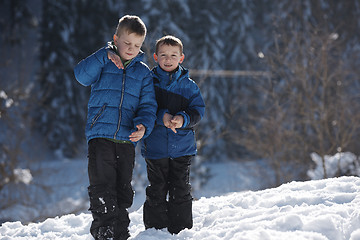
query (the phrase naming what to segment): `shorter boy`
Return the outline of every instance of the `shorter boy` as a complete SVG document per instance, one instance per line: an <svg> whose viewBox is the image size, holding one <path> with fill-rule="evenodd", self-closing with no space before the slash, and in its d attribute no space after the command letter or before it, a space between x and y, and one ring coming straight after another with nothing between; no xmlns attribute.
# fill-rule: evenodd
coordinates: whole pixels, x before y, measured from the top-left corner
<svg viewBox="0 0 360 240"><path fill-rule="evenodd" d="M146 35L146 26L139 17L126 15L120 19L112 42L80 62L74 69L75 76L78 82L85 86L91 86L91 92L88 104L88 116L85 130L88 143L88 172L90 185L88 189L90 200L90 210L94 219L89 230L96 240L103 240L107 239L118 240L128 239L129 235L128 227L130 222L127 209L133 204L133 190L131 184L134 165L136 142L150 134L156 118L156 103L151 71L141 60L143 55L140 50Z"/></svg>
<svg viewBox="0 0 360 240"><path fill-rule="evenodd" d="M158 229L167 228L170 233L175 234L186 228L190 229L193 225L192 214L192 205L191 186L189 182L190 166L191 160L196 153L196 145L194 127L203 117L205 109L205 105L198 87L189 77L188 71L179 64L184 61L183 47L182 43L178 38L171 36L166 36L156 41L156 50L153 57L158 64L153 70L155 93L158 106L157 114L157 118L154 129L147 139L143 139L142 154L146 161L148 178L150 184L146 190L146 199L143 209L143 218L146 229L150 228L154 228Z"/></svg>

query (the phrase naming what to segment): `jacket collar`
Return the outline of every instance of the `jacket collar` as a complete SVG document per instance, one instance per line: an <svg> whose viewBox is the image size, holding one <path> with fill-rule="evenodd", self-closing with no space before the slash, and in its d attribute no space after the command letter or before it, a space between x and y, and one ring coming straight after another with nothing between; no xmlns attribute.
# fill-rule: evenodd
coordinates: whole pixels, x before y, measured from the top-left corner
<svg viewBox="0 0 360 240"><path fill-rule="evenodd" d="M182 78L183 76L187 76L188 72L188 70L179 65L179 66L176 71L171 72L167 72L162 69L161 68L160 66L156 66L153 70L153 71L159 80L162 86L163 85L170 85L175 82Z"/></svg>
<svg viewBox="0 0 360 240"><path fill-rule="evenodd" d="M144 53L141 49L137 56L134 57L128 65L132 65L133 62L137 62L142 61L145 54ZM113 41L111 41L107 43L107 48L111 50L118 55L119 55L117 49L117 48Z"/></svg>

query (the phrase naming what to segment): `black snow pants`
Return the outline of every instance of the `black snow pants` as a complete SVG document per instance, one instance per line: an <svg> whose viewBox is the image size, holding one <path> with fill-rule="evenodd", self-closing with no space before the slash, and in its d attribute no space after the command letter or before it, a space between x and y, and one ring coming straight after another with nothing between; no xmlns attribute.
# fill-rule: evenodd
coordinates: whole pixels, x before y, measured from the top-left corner
<svg viewBox="0 0 360 240"><path fill-rule="evenodd" d="M146 159L148 179L150 184L146 189L146 200L143 209L143 220L146 229L150 228L154 228L158 229L167 228L170 233L175 234L186 228L190 229L193 225L192 212L192 205L191 186L189 182L190 167L192 156L184 156L177 158L153 159Z"/></svg>
<svg viewBox="0 0 360 240"><path fill-rule="evenodd" d="M131 185L135 156L135 149L133 144L125 143L115 143L106 139L100 138L89 140L88 151L88 172L90 185L88 189L90 200L90 210L93 217L93 221L90 230L91 234L96 240L109 239L121 240L130 237L128 227L130 222L127 209L132 205L134 193Z"/></svg>

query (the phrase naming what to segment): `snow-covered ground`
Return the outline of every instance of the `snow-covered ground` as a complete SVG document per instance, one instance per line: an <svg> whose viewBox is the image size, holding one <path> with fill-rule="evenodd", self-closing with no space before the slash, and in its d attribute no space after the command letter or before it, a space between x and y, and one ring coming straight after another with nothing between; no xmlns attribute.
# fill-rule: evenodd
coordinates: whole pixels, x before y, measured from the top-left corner
<svg viewBox="0 0 360 240"><path fill-rule="evenodd" d="M88 213L89 203L87 191L88 184L87 165L87 159L85 155L76 159L70 160L60 156L56 158L63 160L53 160L37 163L32 163L32 176L19 176L19 181L26 182L32 181L30 185L23 184L11 185L0 193L0 206L9 205L8 207L0 211L0 223L11 221L20 221L23 223L42 221L49 217L61 216L72 213L77 214L84 213ZM201 164L201 167L205 167L209 169L211 177L205 186L200 187L198 182L192 182L193 188L193 196L196 200L202 197L208 197L217 196L232 192L236 192L246 190L256 190L266 188L261 183L261 178L259 178L254 166L255 162L245 162L241 163L231 162L226 163L208 164ZM145 188L147 184L145 161L138 153L136 160L136 166L134 170L133 180L133 187L135 191L135 195L133 204L129 211L132 212L137 210L141 207L145 200ZM254 169L253 174L248 169ZM6 192L12 190L12 195ZM5 205L5 201L11 202ZM23 170L21 171L27 173L27 171Z"/></svg>
<svg viewBox="0 0 360 240"><path fill-rule="evenodd" d="M259 165L264 165L262 161L234 162L200 164L209 169L211 177L205 185L201 186L197 182L193 182L193 195L195 200L193 205L194 225L192 229L183 231L176 235L172 236L165 230L145 230L142 221L142 205L145 199L145 188L146 182L145 165L143 159L137 156L134 174L134 182L135 196L133 206L129 209L131 221L130 230L133 240L152 240L165 239L174 240L207 239L211 240L224 239L266 239L321 239L337 240L360 239L360 178L352 177L330 178L326 180L317 180L302 182L292 182L276 188L261 190L266 187L269 171L259 172ZM89 206L87 192L88 181L87 176L87 162L86 157L80 157L79 160L55 160L42 163L33 169L33 176L26 170L19 171L22 175L22 181L27 183L31 180L32 185L23 184L22 192L14 196L26 198L25 204L17 203L12 204L7 208L0 211L0 219L3 223L0 228L0 240L18 239L22 240L69 239L73 240L92 239L89 230L92 218L87 210ZM329 175L341 163L353 162L357 158L349 153L326 157ZM319 164L316 169L309 171L309 175L314 179L322 178L322 169ZM314 161L318 160L317 156L312 156ZM4 202L4 190L1 196Z"/></svg>
<svg viewBox="0 0 360 240"><path fill-rule="evenodd" d="M279 187L260 191L248 191L231 193L221 196L200 199L194 202L193 208L194 226L191 230L186 229L177 235L172 235L164 230L144 229L142 218L142 207L130 213L131 222L130 226L131 240L177 240L204 239L213 240L222 239L226 240L235 239L264 240L268 239L281 240L297 239L330 240L353 240L360 239L360 177L341 177L322 180L317 180L302 182L292 182ZM23 225L19 222L6 222L0 228L0 239L5 240L15 239L22 240L68 239L77 240L88 240L92 239L89 233L89 229L91 221L91 215L87 213L82 213L77 215L71 214L60 217L50 218L42 222Z"/></svg>

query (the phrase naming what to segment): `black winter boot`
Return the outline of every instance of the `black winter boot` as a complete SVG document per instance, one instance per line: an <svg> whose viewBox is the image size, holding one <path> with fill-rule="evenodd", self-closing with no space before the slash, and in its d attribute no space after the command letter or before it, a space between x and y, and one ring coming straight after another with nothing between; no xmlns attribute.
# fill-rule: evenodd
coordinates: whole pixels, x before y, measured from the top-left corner
<svg viewBox="0 0 360 240"><path fill-rule="evenodd" d="M161 204L154 203L149 200L146 200L143 207L143 219L145 227L145 229L153 228L158 229L167 228L169 222L167 214L167 202L165 202Z"/></svg>
<svg viewBox="0 0 360 240"><path fill-rule="evenodd" d="M130 235L128 231L119 233L115 233L114 228L109 226L105 227L99 227L96 234L94 234L95 238L95 240L127 240L130 236Z"/></svg>
<svg viewBox="0 0 360 240"><path fill-rule="evenodd" d="M99 227L96 234L95 235L95 239L98 240L113 240L114 238L114 231L113 227L106 226L108 227Z"/></svg>

